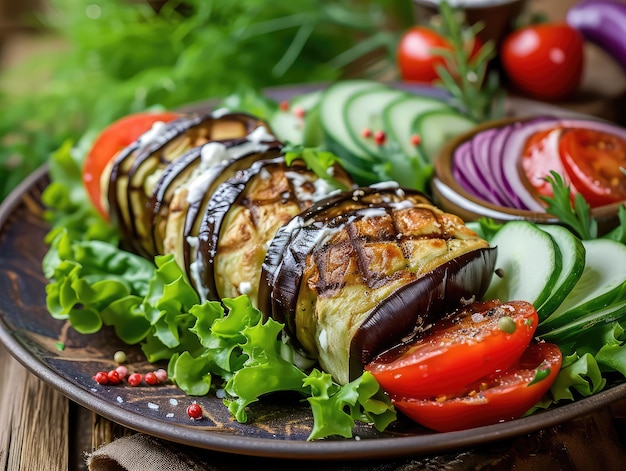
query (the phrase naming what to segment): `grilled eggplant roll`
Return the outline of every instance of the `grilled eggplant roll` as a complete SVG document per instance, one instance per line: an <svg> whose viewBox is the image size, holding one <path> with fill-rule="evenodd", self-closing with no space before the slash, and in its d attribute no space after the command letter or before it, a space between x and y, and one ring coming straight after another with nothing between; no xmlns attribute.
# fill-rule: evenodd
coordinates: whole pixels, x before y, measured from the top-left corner
<svg viewBox="0 0 626 471"><path fill-rule="evenodd" d="M305 356L316 361L341 384L362 374L363 366L382 351L418 334L439 316L484 294L494 269L495 252L457 217L439 210L420 192L404 190L391 183L355 189L349 175L340 166L331 167L332 178L320 178L299 158L287 165L282 148L263 121L247 114L215 112L204 116L185 116L153 129L114 158L102 186L113 223L118 224L128 248L150 258L160 254L172 254L202 299L216 300L246 294L263 313L285 324L285 336Z"/></svg>
<svg viewBox="0 0 626 471"><path fill-rule="evenodd" d="M495 264L495 252L457 217L439 210L422 194L395 188L373 187L344 193L317 204L282 227L270 246L263 266L259 302L262 310L285 324L286 333L294 345L306 355L319 361L321 367L342 384L361 374L364 365L377 354L408 336L414 335L447 310L481 296L486 289Z"/></svg>

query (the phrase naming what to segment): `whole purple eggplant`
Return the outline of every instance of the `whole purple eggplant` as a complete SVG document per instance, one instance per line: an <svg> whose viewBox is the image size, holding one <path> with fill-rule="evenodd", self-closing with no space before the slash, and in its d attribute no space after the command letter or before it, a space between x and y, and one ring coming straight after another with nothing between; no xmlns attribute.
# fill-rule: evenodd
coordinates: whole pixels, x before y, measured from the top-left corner
<svg viewBox="0 0 626 471"><path fill-rule="evenodd" d="M585 0L576 4L568 10L566 20L569 25L576 29L589 41L596 44L614 58L626 72L626 3L618 0Z"/></svg>

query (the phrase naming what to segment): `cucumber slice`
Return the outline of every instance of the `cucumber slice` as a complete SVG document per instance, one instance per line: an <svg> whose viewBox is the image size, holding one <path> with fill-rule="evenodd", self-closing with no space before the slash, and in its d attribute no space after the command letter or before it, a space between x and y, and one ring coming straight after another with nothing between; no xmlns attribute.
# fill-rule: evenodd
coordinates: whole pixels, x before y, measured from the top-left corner
<svg viewBox="0 0 626 471"><path fill-rule="evenodd" d="M326 89L323 93L320 100L320 121L322 125L328 150L329 150L358 166L359 160L372 161L368 155L353 139L344 116L345 107L350 98L364 90L377 88L382 89L388 88L380 83L368 80L347 80L345 81L337 82Z"/></svg>
<svg viewBox="0 0 626 471"><path fill-rule="evenodd" d="M546 319L540 325L541 332L546 332L584 317L589 314L622 302L626 288L626 245L610 239L596 239L581 241L586 251L584 272L581 277L560 306Z"/></svg>
<svg viewBox="0 0 626 471"><path fill-rule="evenodd" d="M538 227L552 236L560 251L562 264L560 275L556 282L548 299L537 309L540 321L547 318L564 300L576 284L582 275L585 265L585 248L581 240L570 231L562 226L554 225L539 225Z"/></svg>
<svg viewBox="0 0 626 471"><path fill-rule="evenodd" d="M476 124L473 120L448 106L444 109L434 110L424 113L416 119L413 125L413 131L420 136L421 140L420 146L426 158L432 163L445 144L453 138L472 129Z"/></svg>
<svg viewBox="0 0 626 471"><path fill-rule="evenodd" d="M561 259L558 248L552 237L532 223L520 220L506 223L495 235L490 242L492 246L497 246L496 272L493 276L489 287L485 295L485 299L499 299L503 301L524 300L532 303L535 307L543 304L549 297L561 271Z"/></svg>
<svg viewBox="0 0 626 471"><path fill-rule="evenodd" d="M322 90L319 90L296 96L291 102L288 110L279 109L271 117L269 123L272 130L279 140L296 145L300 145L304 143L304 135L309 112L318 104L322 94ZM303 114L298 113L299 108Z"/></svg>
<svg viewBox="0 0 626 471"><path fill-rule="evenodd" d="M372 137L366 139L363 135L363 130L368 129L372 132L380 130L385 130L382 115L382 110L399 98L405 98L409 95L405 92L388 87L377 87L372 89L368 89L352 95L350 99L346 101L346 106L344 110L344 119L354 142L366 153L373 156L380 155L380 145L376 143Z"/></svg>
<svg viewBox="0 0 626 471"><path fill-rule="evenodd" d="M411 95L400 97L392 102L383 110L382 114L383 126L390 139L398 143L399 146L406 156L413 157L418 157L420 154L412 143L411 138L414 133L413 125L416 119L424 113L435 110L448 109L449 107L444 101L430 97Z"/></svg>
<svg viewBox="0 0 626 471"><path fill-rule="evenodd" d="M626 316L626 299L622 299L621 301L588 313L559 327L550 330L542 329L539 337L544 340L562 345L584 335L588 334L594 328L609 323L622 321Z"/></svg>

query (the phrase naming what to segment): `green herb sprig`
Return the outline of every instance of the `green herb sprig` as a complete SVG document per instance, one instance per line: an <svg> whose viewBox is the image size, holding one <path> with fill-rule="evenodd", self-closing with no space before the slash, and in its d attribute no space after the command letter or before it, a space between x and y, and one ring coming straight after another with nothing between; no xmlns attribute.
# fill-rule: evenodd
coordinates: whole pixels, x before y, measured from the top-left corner
<svg viewBox="0 0 626 471"><path fill-rule="evenodd" d="M467 115L479 122L499 117L503 115L504 92L500 85L500 81L497 71L488 69L490 62L496 55L495 43L491 40L486 41L472 57L472 50L477 40L477 34L483 26L480 22L472 26L466 26L459 11L451 7L446 1L441 1L439 9L441 19L440 32L452 44L452 50L441 48L434 48L433 52L445 58L446 65L439 65L436 70L440 78L440 85L448 91Z"/></svg>
<svg viewBox="0 0 626 471"><path fill-rule="evenodd" d="M0 201L25 177L48 159L50 154L68 139L75 141L88 130L99 130L123 115L157 106L172 108L232 93L246 87L254 89L296 83L331 81L343 76L352 63L381 47L388 54L392 45L390 33L408 26L412 18L410 0L367 0L356 3L352 0L276 0L269 2L254 0L221 1L199 0L166 0L157 10L147 1L105 0L49 0L50 7L37 18L46 35L63 46L56 51L42 53L3 72L0 78L0 109L11 111L0 113Z"/></svg>

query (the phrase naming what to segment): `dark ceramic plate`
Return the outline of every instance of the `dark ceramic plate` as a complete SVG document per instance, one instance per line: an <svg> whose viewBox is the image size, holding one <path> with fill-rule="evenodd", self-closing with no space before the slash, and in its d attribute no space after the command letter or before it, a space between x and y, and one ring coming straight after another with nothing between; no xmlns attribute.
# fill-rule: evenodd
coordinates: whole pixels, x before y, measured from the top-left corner
<svg viewBox="0 0 626 471"><path fill-rule="evenodd" d="M450 433L433 433L401 419L382 434L367 425L359 425L355 432L357 438L306 442L313 422L309 408L294 396L276 396L252 405L249 412L249 422L243 425L233 421L220 399L213 396L195 398L205 410L205 419L195 422L188 419L186 408L193 400L171 384L156 387L98 386L91 377L96 371L111 369L114 353L121 348L127 352L131 368L143 372L155 367L146 364L140 350L121 344L112 331L104 330L92 335L79 335L66 322L53 319L47 311L45 299L46 280L41 270L41 260L47 249L43 239L49 228L44 221L41 194L48 183L47 169L43 167L33 174L4 201L0 208L0 340L18 361L38 377L79 404L115 422L132 429L175 442L203 448L247 455L301 459L362 459L395 457L407 455L428 454L500 440L554 426L585 414L626 396L626 384L614 386L595 396L514 421L470 430ZM64 344L64 349L58 349L58 343Z"/></svg>

